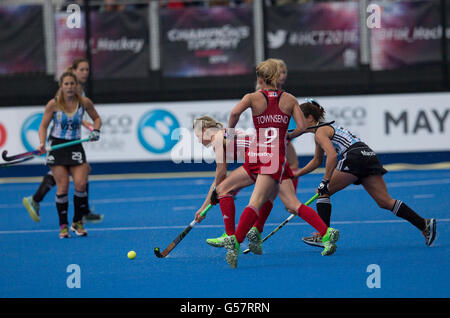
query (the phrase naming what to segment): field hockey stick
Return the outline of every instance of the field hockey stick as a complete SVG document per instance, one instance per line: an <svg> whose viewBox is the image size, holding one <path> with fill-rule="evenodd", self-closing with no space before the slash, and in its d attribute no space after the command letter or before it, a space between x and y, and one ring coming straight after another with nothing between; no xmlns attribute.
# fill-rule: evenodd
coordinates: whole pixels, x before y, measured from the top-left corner
<svg viewBox="0 0 450 318"><path fill-rule="evenodd" d="M307 127L306 130L310 129L314 129L319 128L325 126L331 125L332 124L336 122L334 120L329 122L324 122L314 126ZM290 133L292 132L296 129L291 129L287 131Z"/></svg>
<svg viewBox="0 0 450 318"><path fill-rule="evenodd" d="M328 122L324 122L319 124L315 126L312 126L306 128L308 129L313 129L318 128L323 126L327 126L335 123L334 119L333 121Z"/></svg>
<svg viewBox="0 0 450 318"><path fill-rule="evenodd" d="M31 151L11 156L7 156L8 151L4 150L2 153L2 158L6 161L12 161L17 159L21 159L25 157L32 156L37 156L42 154L40 150L38 149ZM47 145L44 152L48 152L74 145L89 141L91 139L89 138L83 138L85 139L81 139L68 142L52 146Z"/></svg>
<svg viewBox="0 0 450 318"><path fill-rule="evenodd" d="M28 157L27 157L13 161L2 163L0 164L0 168L4 168L20 163L30 160L34 158L34 156L30 156Z"/></svg>
<svg viewBox="0 0 450 318"><path fill-rule="evenodd" d="M284 226L293 218L297 215L296 214L292 214L285 220L276 228L262 240L262 243L266 241L267 239L273 235ZM308 200L305 204L307 206L317 199L319 195L317 192L313 197ZM247 249L242 252L245 254L246 254L250 252L250 249Z"/></svg>
<svg viewBox="0 0 450 318"><path fill-rule="evenodd" d="M155 247L154 250L155 255L159 258L163 258L165 257L179 244L195 225L198 222L194 219L174 240L173 239L172 243L162 252L161 253L159 247ZM210 204L201 212L200 216L205 216L207 212L211 209L212 205Z"/></svg>

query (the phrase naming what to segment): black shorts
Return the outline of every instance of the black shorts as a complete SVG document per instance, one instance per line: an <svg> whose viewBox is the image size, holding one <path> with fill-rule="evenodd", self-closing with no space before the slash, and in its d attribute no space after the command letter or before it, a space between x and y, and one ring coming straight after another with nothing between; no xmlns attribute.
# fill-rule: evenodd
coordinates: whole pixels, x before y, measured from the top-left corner
<svg viewBox="0 0 450 318"><path fill-rule="evenodd" d="M67 166L73 166L80 165L86 162L86 157L84 149L81 143L52 151L47 154L46 161L46 165L51 166L60 166L58 165ZM61 139L50 137L49 140L51 146L52 146L72 141L70 140Z"/></svg>
<svg viewBox="0 0 450 318"><path fill-rule="evenodd" d="M349 147L349 149L343 154L343 158L338 162L336 169L342 172L346 172L355 175L359 179L353 184L359 185L365 177L372 175L384 175L388 171L384 169L375 152L364 143L363 142L359 142Z"/></svg>

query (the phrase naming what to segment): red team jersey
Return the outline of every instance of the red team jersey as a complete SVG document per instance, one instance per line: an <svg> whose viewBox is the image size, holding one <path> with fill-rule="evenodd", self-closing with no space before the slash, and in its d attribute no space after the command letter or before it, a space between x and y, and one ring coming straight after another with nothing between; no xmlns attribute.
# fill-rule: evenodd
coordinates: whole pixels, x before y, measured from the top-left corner
<svg viewBox="0 0 450 318"><path fill-rule="evenodd" d="M284 91L260 90L259 92L265 96L267 103L267 108L261 115L253 116L253 120L256 131L256 141L250 145L245 158L245 162L243 166L249 175L253 178L258 174L267 174L279 182L284 179L293 177L292 172L287 164L286 155L286 134L289 126L290 116L284 113L279 107L279 99Z"/></svg>
<svg viewBox="0 0 450 318"><path fill-rule="evenodd" d="M248 133L243 131L239 129L236 129L233 134L229 135L226 131L225 134L226 143L224 146L225 153L227 162L244 162L248 151L251 147L251 146L256 140L256 136L254 132Z"/></svg>

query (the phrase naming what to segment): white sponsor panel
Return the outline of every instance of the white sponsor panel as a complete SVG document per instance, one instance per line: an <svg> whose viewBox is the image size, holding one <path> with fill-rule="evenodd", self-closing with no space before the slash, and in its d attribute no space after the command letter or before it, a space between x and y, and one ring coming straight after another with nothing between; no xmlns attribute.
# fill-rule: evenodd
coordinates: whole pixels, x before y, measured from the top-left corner
<svg viewBox="0 0 450 318"><path fill-rule="evenodd" d="M21 107L19 108L6 108L0 109L0 122L5 128L7 137L0 151L8 150L8 156L36 149L39 145L39 141L37 129L39 128L40 119L39 114L43 113L43 107ZM26 125L32 127L36 126L36 129L23 129L21 128ZM26 144L28 139L31 143L29 145L30 149L27 149L24 144ZM35 163L35 160L30 161Z"/></svg>
<svg viewBox="0 0 450 318"><path fill-rule="evenodd" d="M95 107L102 119L101 137L98 142L83 143L89 162L136 161L171 160L177 162L201 162L202 158L211 161L214 157L211 149L206 149L194 138L192 126L194 118L207 114L212 116L226 125L231 110L238 100L222 101L176 102L95 105ZM0 121L8 134L1 151L8 150L8 155L20 153L36 149L39 144L38 130L44 107L43 106L29 107L8 108L0 110ZM243 115L238 127L248 127L252 125L250 111L246 111ZM34 159L29 163L44 162L44 157ZM82 138L88 136L89 131L83 128ZM84 119L89 121L90 117L86 114Z"/></svg>
<svg viewBox="0 0 450 318"><path fill-rule="evenodd" d="M342 125L361 138L375 151L380 153L407 152L450 151L450 93L430 93L428 94L407 94L325 97L317 99L327 111L327 120L336 120L337 124Z"/></svg>
<svg viewBox="0 0 450 318"><path fill-rule="evenodd" d="M395 96L389 104L384 104L382 98L380 101L381 114L378 114L381 125L381 133L375 137L378 146L384 152L432 151L441 151L450 150L450 105L449 94L438 94L440 95L418 96L409 96L403 99ZM392 107L395 103L396 107Z"/></svg>
<svg viewBox="0 0 450 318"><path fill-rule="evenodd" d="M100 141L84 144L89 162L141 161L171 160L177 163L184 162L213 162L214 158L212 149L203 147L194 136L192 126L194 118L207 114L227 125L230 112L239 100L219 101L169 102L95 105L103 121ZM420 152L435 151L450 151L450 93L431 93L429 94L411 94L321 97L315 98L326 110L326 121L335 120L337 125L342 125L359 137L378 153ZM44 108L43 106L0 109L0 123L6 131L6 142L2 136L2 151L6 149L10 155L35 149L39 142L37 133ZM315 147L312 133L297 137L293 142L298 155L313 155ZM248 109L241 117L238 128L246 129L253 127L251 113ZM44 156L27 163L44 162ZM83 128L83 138L90 132ZM304 100L299 98L300 104Z"/></svg>

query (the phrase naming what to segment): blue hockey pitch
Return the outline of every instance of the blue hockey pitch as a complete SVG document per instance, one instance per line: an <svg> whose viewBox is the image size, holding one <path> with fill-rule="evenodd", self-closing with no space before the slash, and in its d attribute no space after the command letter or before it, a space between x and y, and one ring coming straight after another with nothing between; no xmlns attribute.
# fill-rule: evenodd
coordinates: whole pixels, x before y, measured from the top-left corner
<svg viewBox="0 0 450 318"><path fill-rule="evenodd" d="M450 297L450 198L450 170L414 171L392 171L384 176L391 196L403 201L424 217L437 219L437 237L432 247L427 247L421 232L410 224L379 208L361 186L350 186L333 197L332 226L340 230L337 253L328 257L320 256L321 249L305 245L301 240L301 236L308 236L315 230L299 218L295 218L263 244L264 255L240 254L238 269L231 269L225 261L225 250L211 247L205 243L206 238L220 236L223 232L223 224L219 206L212 207L204 221L196 225L180 244L164 259L156 258L152 250L157 246L162 250L192 221L195 212L201 205L212 181L209 177L174 178L164 179L90 180L90 205L105 216L102 223L85 225L89 236L59 240L58 235L58 220L54 202L55 188L50 192L41 204L41 222L37 223L31 220L21 202L22 197L32 195L39 183L0 183L0 298L80 298L318 298L340 297L349 298L446 298ZM302 203L311 198L321 176L312 174L301 178L297 193ZM277 198L264 230L263 237L289 216ZM252 187L239 192L236 201L236 222L248 202ZM136 250L137 256L133 261L126 258L129 250ZM73 215L73 205L70 201L69 221ZM244 241L242 250L248 246Z"/></svg>

